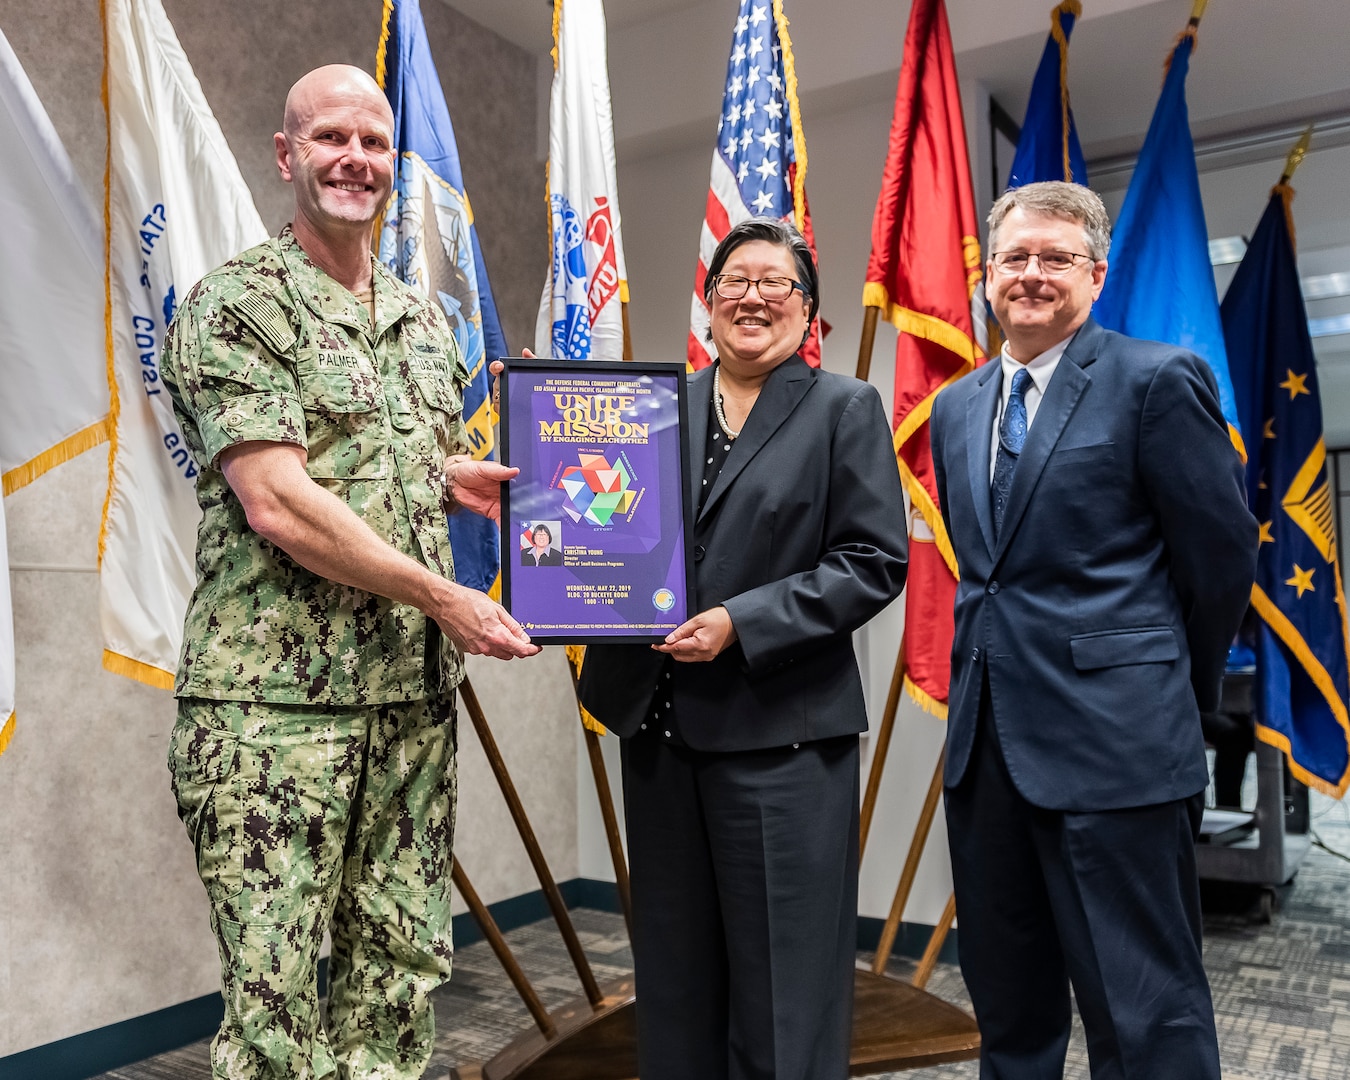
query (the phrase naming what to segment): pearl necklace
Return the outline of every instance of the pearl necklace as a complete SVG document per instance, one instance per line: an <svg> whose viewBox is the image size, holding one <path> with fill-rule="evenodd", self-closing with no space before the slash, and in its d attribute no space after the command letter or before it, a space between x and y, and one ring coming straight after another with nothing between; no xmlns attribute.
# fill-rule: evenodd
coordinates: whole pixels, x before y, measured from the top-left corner
<svg viewBox="0 0 1350 1080"><path fill-rule="evenodd" d="M724 412L720 387L720 364L714 369L713 384L713 402L717 419L722 430L730 440L734 440L740 435L740 429L734 430L730 427Z"/></svg>

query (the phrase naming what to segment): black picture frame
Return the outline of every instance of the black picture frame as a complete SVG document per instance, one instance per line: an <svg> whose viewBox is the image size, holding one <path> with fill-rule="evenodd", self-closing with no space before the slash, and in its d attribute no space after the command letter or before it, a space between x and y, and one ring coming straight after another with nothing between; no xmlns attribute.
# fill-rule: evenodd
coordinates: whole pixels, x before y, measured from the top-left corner
<svg viewBox="0 0 1350 1080"><path fill-rule="evenodd" d="M500 441L503 463L521 469L518 477L502 485L502 603L538 644L649 643L660 641L692 615L691 495L686 372L684 363L589 361L505 357L500 380Z"/></svg>

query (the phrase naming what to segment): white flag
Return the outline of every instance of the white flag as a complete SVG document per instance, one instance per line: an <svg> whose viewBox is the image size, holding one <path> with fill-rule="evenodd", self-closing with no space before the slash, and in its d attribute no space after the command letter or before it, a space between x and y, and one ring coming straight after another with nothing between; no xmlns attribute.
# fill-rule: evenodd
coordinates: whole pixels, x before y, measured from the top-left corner
<svg viewBox="0 0 1350 1080"><path fill-rule="evenodd" d="M108 404L99 266L98 225L63 146L5 36L0 31L0 144L8 149L0 172L0 215L4 257L0 261L0 419L0 476L4 495L19 489L52 467L106 440ZM15 725L15 655L3 503L0 499L0 754L12 739Z"/></svg>
<svg viewBox="0 0 1350 1080"><path fill-rule="evenodd" d="M0 415L0 471L5 495L14 492L49 468L105 440L108 391L105 373L102 297L98 224L63 146L7 40L0 31L0 144L7 148L0 176L0 230L4 255L0 262Z"/></svg>
<svg viewBox="0 0 1350 1080"><path fill-rule="evenodd" d="M160 350L177 302L205 273L268 236L247 187L159 0L108 0L105 6L110 145L108 268L113 384L113 469L100 543L101 601L105 668L164 688L172 687L187 604L195 583L194 550L199 511L195 497L196 469L174 419L170 397L159 376Z"/></svg>
<svg viewBox="0 0 1350 1080"><path fill-rule="evenodd" d="M536 327L536 354L564 359L622 359L624 345L621 303L629 300L617 194L614 141L607 64L605 19L601 0L555 0L555 73L551 92L548 197L551 219L551 260Z"/></svg>

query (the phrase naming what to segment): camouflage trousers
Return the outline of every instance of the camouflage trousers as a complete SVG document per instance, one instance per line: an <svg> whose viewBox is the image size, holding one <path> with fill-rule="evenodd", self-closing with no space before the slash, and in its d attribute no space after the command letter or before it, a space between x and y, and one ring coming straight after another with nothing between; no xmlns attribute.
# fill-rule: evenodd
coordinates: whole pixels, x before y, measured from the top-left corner
<svg viewBox="0 0 1350 1080"><path fill-rule="evenodd" d="M170 744L169 765L180 815L195 846L198 871L210 897L211 923L221 958L225 1019L212 1044L212 1076L221 1080L400 1080L422 1076L432 1051L435 1024L429 993L451 975L450 866L456 791L454 694L435 700L357 708L295 707L246 702L181 699ZM317 966L325 929L332 935L326 1023L319 1017Z"/></svg>

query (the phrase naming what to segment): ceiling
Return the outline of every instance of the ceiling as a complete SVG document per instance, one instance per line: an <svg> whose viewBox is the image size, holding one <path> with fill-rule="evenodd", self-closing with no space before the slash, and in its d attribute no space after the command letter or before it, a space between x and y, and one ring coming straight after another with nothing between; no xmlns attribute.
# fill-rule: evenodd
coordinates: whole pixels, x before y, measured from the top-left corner
<svg viewBox="0 0 1350 1080"><path fill-rule="evenodd" d="M1341 273L1350 291L1350 17L1346 0L1219 0L1206 10L1189 76L1187 94L1211 238L1238 236L1252 231L1302 125L1315 121L1312 149L1295 179L1301 270L1305 278ZM606 6L616 139L621 161L707 138L719 108L729 35L738 0L611 0ZM1084 0L1085 11L1073 33L1068 83L1093 185L1117 205L1153 111L1157 93L1140 89L1141 68L1161 76L1163 60L1191 11L1192 0ZM873 97L893 97L909 6L901 0L787 0L804 113L810 119ZM1044 46L1052 0L946 0L962 86L981 84L1012 117L1022 117L1033 71ZM552 0L443 0L546 61L551 42ZM1350 333L1316 340L1319 362L1350 372ZM1350 314L1350 294L1309 301L1310 318ZM1217 270L1221 290L1233 271L1221 265Z"/></svg>

